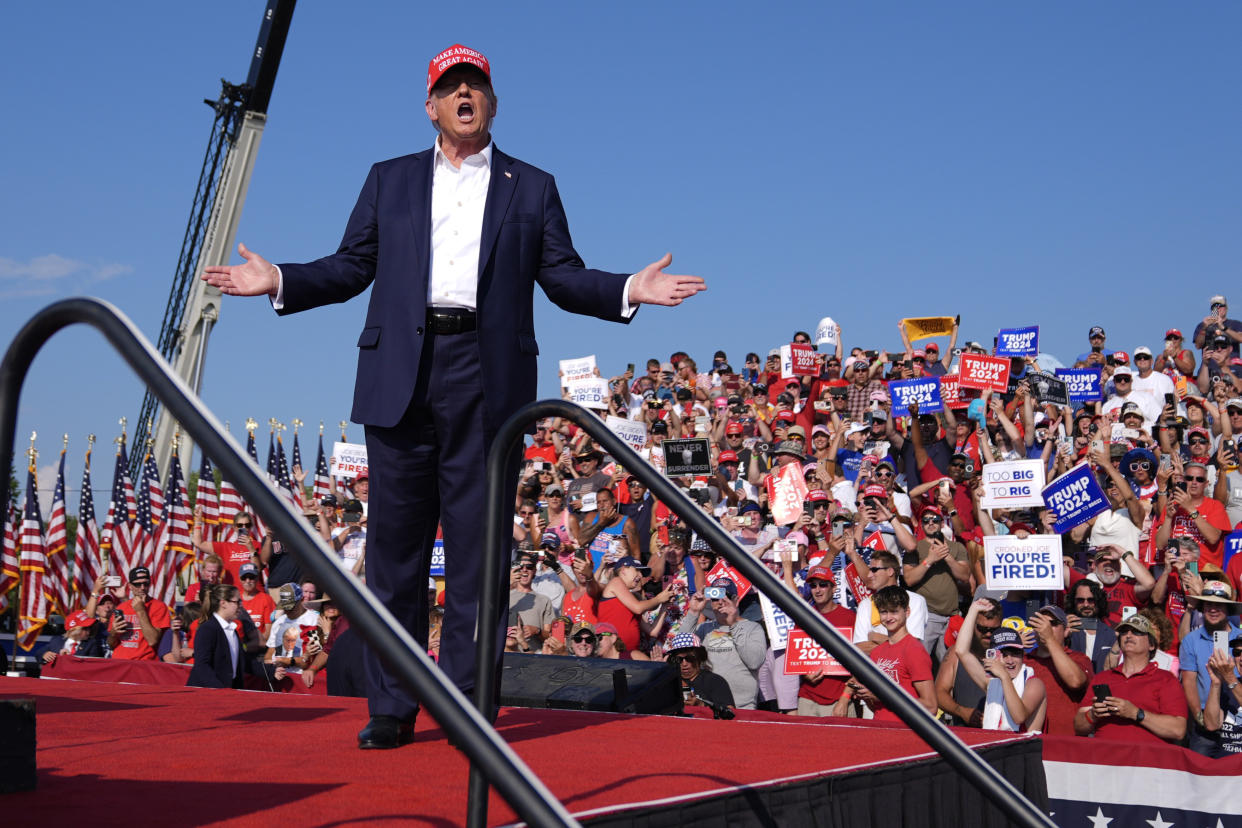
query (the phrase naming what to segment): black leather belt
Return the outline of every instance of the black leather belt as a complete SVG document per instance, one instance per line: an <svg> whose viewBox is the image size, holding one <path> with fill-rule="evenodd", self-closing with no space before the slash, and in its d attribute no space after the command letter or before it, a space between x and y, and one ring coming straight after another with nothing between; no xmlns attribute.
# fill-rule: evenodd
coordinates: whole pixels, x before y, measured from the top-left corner
<svg viewBox="0 0 1242 828"><path fill-rule="evenodd" d="M474 311L456 308L440 308L428 307L426 317L426 324L429 332L440 335L466 333L477 329L477 317Z"/></svg>

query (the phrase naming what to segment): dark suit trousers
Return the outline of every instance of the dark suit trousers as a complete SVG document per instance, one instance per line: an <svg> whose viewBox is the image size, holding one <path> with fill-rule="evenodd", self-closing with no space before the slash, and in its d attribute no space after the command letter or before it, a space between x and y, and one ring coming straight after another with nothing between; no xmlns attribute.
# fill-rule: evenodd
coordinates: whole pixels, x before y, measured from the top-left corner
<svg viewBox="0 0 1242 828"><path fill-rule="evenodd" d="M440 643L440 668L463 693L473 693L475 668L475 626L482 573L487 454L493 435L486 426L478 331L447 335L425 335L420 374L409 408L399 423L392 428L365 427L371 487L365 572L367 585L422 647L427 643L429 612L427 583L438 521L442 525L445 551L446 603ZM370 714L412 719L420 706L412 692L403 687L372 646L366 645L365 666ZM512 481L506 502L512 503L517 483ZM504 640L503 629L498 636L498 660ZM503 611L496 622L503 624Z"/></svg>

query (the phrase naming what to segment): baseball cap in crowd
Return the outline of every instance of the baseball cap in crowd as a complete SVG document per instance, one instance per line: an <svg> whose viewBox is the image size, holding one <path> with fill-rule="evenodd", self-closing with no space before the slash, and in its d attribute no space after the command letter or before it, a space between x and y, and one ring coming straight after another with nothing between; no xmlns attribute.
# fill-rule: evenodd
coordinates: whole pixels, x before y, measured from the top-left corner
<svg viewBox="0 0 1242 828"><path fill-rule="evenodd" d="M737 453L731 450L727 450L722 452L721 452L718 458L718 464L729 463L738 463L739 459Z"/></svg>
<svg viewBox="0 0 1242 828"><path fill-rule="evenodd" d="M564 495L564 488L559 484L553 484L544 489L544 495L547 496L555 494Z"/></svg>
<svg viewBox="0 0 1242 828"><path fill-rule="evenodd" d="M361 482L369 482L369 469L364 469L355 476L354 481L355 485Z"/></svg>
<svg viewBox="0 0 1242 828"><path fill-rule="evenodd" d="M791 410L779 410L773 418L773 425L780 421L785 421L791 423L796 422L796 416Z"/></svg>
<svg viewBox="0 0 1242 828"><path fill-rule="evenodd" d="M1226 403L1226 409L1235 408L1242 409L1242 397L1235 397L1229 399Z"/></svg>
<svg viewBox="0 0 1242 828"><path fill-rule="evenodd" d="M865 487L863 493L863 497L876 497L882 499L887 499L889 494L887 489L882 485L876 484L872 484Z"/></svg>
<svg viewBox="0 0 1242 828"><path fill-rule="evenodd" d="M132 584L136 582L144 581L149 583L151 579L150 570L144 566L135 566L128 571L128 581Z"/></svg>
<svg viewBox="0 0 1242 828"><path fill-rule="evenodd" d="M1135 348L1133 352L1134 359L1136 360L1141 356L1152 357L1152 350L1146 346L1140 346Z"/></svg>
<svg viewBox="0 0 1242 828"><path fill-rule="evenodd" d="M252 563L243 563L239 569L239 578L243 579L249 576L258 579L258 569L256 565Z"/></svg>
<svg viewBox="0 0 1242 828"><path fill-rule="evenodd" d="M836 580L830 568L822 565L817 565L809 568L806 573L806 581L817 580L821 580L830 582L835 585Z"/></svg>
<svg viewBox="0 0 1242 828"><path fill-rule="evenodd" d="M1222 306L1227 306L1228 304L1225 296L1217 294L1211 297L1209 301L1210 306L1214 308L1219 305Z"/></svg>
<svg viewBox="0 0 1242 828"><path fill-rule="evenodd" d="M665 654L672 655L680 652L689 651L702 651L701 654L705 656L706 652L702 645L700 638L696 634L689 632L673 634L668 640L664 648Z"/></svg>
<svg viewBox="0 0 1242 828"><path fill-rule="evenodd" d="M1211 347L1218 349L1231 347L1231 340L1223 334L1218 334L1214 336L1210 343Z"/></svg>
<svg viewBox="0 0 1242 828"><path fill-rule="evenodd" d="M1115 351L1113 355L1114 363L1120 365L1129 365L1131 360L1129 355L1123 351Z"/></svg>
<svg viewBox="0 0 1242 828"><path fill-rule="evenodd" d="M1186 431L1187 440L1191 435L1198 435L1207 438L1210 443L1211 435L1207 428L1200 426L1195 426ZM1195 464L1199 466L1203 464Z"/></svg>
<svg viewBox="0 0 1242 828"><path fill-rule="evenodd" d="M1234 603L1233 591L1231 585L1222 580L1205 580L1202 586L1201 592L1198 600L1219 603L1230 604Z"/></svg>
<svg viewBox="0 0 1242 828"><path fill-rule="evenodd" d="M338 501L335 495L329 494L320 499L320 505L329 506L334 508L338 506Z"/></svg>
<svg viewBox="0 0 1242 828"><path fill-rule="evenodd" d="M800 459L806 457L802 444L787 440L779 443L773 452L776 456L781 454L794 456Z"/></svg>
<svg viewBox="0 0 1242 828"><path fill-rule="evenodd" d="M343 506L343 511L347 513L362 513L364 510L361 501L354 499L346 500Z"/></svg>
<svg viewBox="0 0 1242 828"><path fill-rule="evenodd" d="M547 530L542 535L540 543L541 548L548 549L552 551L556 551L560 549L561 545L561 541L560 537L555 531Z"/></svg>
<svg viewBox="0 0 1242 828"><path fill-rule="evenodd" d="M650 568L642 564L642 562L632 556L624 556L616 561L613 565L614 572L626 567L631 567L637 569L642 575L650 575Z"/></svg>
<svg viewBox="0 0 1242 828"><path fill-rule="evenodd" d="M661 373L666 373L670 374L675 373L675 368L671 362L665 362L660 364L660 369Z"/></svg>
<svg viewBox="0 0 1242 828"><path fill-rule="evenodd" d="M66 617L64 627L67 632L78 628L91 626L96 622L96 618L92 615L88 615L85 611L79 610Z"/></svg>
<svg viewBox="0 0 1242 828"><path fill-rule="evenodd" d="M667 434L669 430L668 423L664 420L655 420L650 427L653 434L658 433Z"/></svg>
<svg viewBox="0 0 1242 828"><path fill-rule="evenodd" d="M791 438L795 436L800 436L805 441L806 437L805 428L801 426L796 425L788 428L788 436Z"/></svg>
<svg viewBox="0 0 1242 828"><path fill-rule="evenodd" d="M725 435L742 434L744 431L742 424L735 421L731 421L726 426L725 431Z"/></svg>
<svg viewBox="0 0 1242 828"><path fill-rule="evenodd" d="M881 409L878 409L874 411L867 412L866 416L870 421L872 423L887 422L888 418L887 412Z"/></svg>
<svg viewBox="0 0 1242 828"><path fill-rule="evenodd" d="M812 489L808 492L807 500L813 503L820 502L828 502L830 499L829 495L823 489Z"/></svg>
<svg viewBox="0 0 1242 828"><path fill-rule="evenodd" d="M1134 375L1132 369L1125 365L1118 365L1113 372L1114 377L1121 375L1128 376Z"/></svg>
<svg viewBox="0 0 1242 828"><path fill-rule="evenodd" d="M1123 419L1128 416L1133 415L1143 418L1143 412L1141 406L1134 402L1127 402L1121 407L1120 417Z"/></svg>
<svg viewBox="0 0 1242 828"><path fill-rule="evenodd" d="M1106 336L1104 329L1099 326L1094 326L1090 328L1088 335L1089 339L1098 337L1101 338L1105 338Z"/></svg>
<svg viewBox="0 0 1242 828"><path fill-rule="evenodd" d="M929 343L924 349L926 354L933 352L939 354L939 346L935 343Z"/></svg>
<svg viewBox="0 0 1242 828"><path fill-rule="evenodd" d="M279 608L287 612L292 610L298 602L302 601L303 595L301 587L295 583L287 583L280 587L278 594L278 604Z"/></svg>
<svg viewBox="0 0 1242 828"><path fill-rule="evenodd" d="M859 422L854 422L846 429L845 436L848 437L854 434L868 431L868 427L864 424Z"/></svg>
<svg viewBox="0 0 1242 828"><path fill-rule="evenodd" d="M1173 339L1184 339L1183 335L1179 328L1171 328L1166 331L1165 336L1166 341Z"/></svg>
<svg viewBox="0 0 1242 828"><path fill-rule="evenodd" d="M982 353L986 353L986 350L982 344L977 341L968 341L965 346L965 350L970 351L977 351Z"/></svg>
<svg viewBox="0 0 1242 828"><path fill-rule="evenodd" d="M427 91L429 92L444 73L453 66L464 63L474 66L483 72L490 82L491 78L489 61L482 53L459 44L454 44L431 59L429 63L427 79Z"/></svg>
<svg viewBox="0 0 1242 828"><path fill-rule="evenodd" d="M812 438L819 434L822 434L831 438L831 432L824 424L818 424L814 426L813 425L811 433Z"/></svg>
<svg viewBox="0 0 1242 828"><path fill-rule="evenodd" d="M1147 635L1154 642L1158 642L1158 637L1150 621L1143 615L1135 613L1127 619L1123 620L1115 626L1115 631L1119 634L1124 629L1128 628L1139 634Z"/></svg>
<svg viewBox="0 0 1242 828"><path fill-rule="evenodd" d="M1068 620L1066 612L1060 607L1055 605L1050 604L1044 606L1037 610L1037 614L1044 614L1053 618L1062 625L1066 625Z"/></svg>
<svg viewBox="0 0 1242 828"><path fill-rule="evenodd" d="M1000 650L1007 649L1024 649L1021 638L1018 632L1007 627L1001 627L993 632L992 641L993 648Z"/></svg>
<svg viewBox="0 0 1242 828"><path fill-rule="evenodd" d="M595 625L595 629L594 631L597 637L607 634L610 634L620 639L620 635L616 626L609 622L601 622Z"/></svg>
<svg viewBox="0 0 1242 828"><path fill-rule="evenodd" d="M713 580L709 585L709 588L723 590L725 595L729 598L736 598L738 594L737 586L732 579L721 577ZM710 594L705 593L706 597L711 598Z"/></svg>
<svg viewBox="0 0 1242 828"><path fill-rule="evenodd" d="M571 639L575 637L580 633L585 632L595 637L596 632L595 628L591 623L583 621L577 621L572 625L570 635Z"/></svg>

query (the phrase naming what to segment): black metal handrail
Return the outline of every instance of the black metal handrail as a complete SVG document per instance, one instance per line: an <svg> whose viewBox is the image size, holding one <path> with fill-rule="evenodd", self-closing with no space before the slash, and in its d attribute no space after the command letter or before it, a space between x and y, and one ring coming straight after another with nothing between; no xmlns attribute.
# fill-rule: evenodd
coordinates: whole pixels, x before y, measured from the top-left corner
<svg viewBox="0 0 1242 828"><path fill-rule="evenodd" d="M417 695L452 741L470 759L472 777L480 770L528 825L578 825L575 820L470 703L370 591L338 562L322 541L269 482L263 472L224 431L216 419L189 390L137 328L116 307L96 298L72 298L49 305L30 319L15 336L0 364L0 468L9 469L13 461L18 399L32 360L48 339L64 327L82 322L98 329L148 387L154 391L169 412L216 463L277 535L290 547L297 561L329 592L364 639L379 652L398 678ZM8 486L0 500L7 512Z"/></svg>
<svg viewBox="0 0 1242 828"><path fill-rule="evenodd" d="M528 423L547 417L564 417L582 428L618 462L646 485L653 495L681 517L692 529L843 665L926 742L1019 826L1056 828L1053 822L1004 778L839 633L812 606L792 591L754 557L743 550L718 522L703 512L686 493L644 460L591 411L563 400L546 400L525 405L502 425L492 444L488 461L488 493L484 572L495 576L484 579L480 593L475 701L481 716L494 718L497 668L495 654L502 609L499 602L509 549L512 503L505 503L505 482L514 478L519 445ZM482 828L486 818L486 783L480 774L471 772L469 828Z"/></svg>

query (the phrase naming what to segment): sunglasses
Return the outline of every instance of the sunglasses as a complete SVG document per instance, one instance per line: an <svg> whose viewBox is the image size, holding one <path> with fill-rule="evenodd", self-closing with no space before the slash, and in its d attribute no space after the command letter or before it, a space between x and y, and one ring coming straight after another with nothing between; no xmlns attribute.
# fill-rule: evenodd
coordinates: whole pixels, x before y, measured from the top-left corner
<svg viewBox="0 0 1242 828"><path fill-rule="evenodd" d="M253 523L248 522L242 523L235 523L234 525L236 529L251 528Z"/></svg>
<svg viewBox="0 0 1242 828"><path fill-rule="evenodd" d="M573 643L594 643L595 639L593 635L588 634L584 635L579 635L572 638Z"/></svg>
<svg viewBox="0 0 1242 828"><path fill-rule="evenodd" d="M1132 378L1127 375L1120 375L1113 378L1114 383L1130 382Z"/></svg>
<svg viewBox="0 0 1242 828"><path fill-rule="evenodd" d="M536 513L534 511L526 510L519 511L519 515L525 517L532 516Z"/></svg>
<svg viewBox="0 0 1242 828"><path fill-rule="evenodd" d="M514 568L520 571L534 571L534 566L527 564L523 564L518 566Z"/></svg>
<svg viewBox="0 0 1242 828"><path fill-rule="evenodd" d="M1129 468L1131 471L1146 470L1151 470L1151 465L1150 461L1142 460L1144 461L1137 461L1130 463Z"/></svg>
<svg viewBox="0 0 1242 828"><path fill-rule="evenodd" d="M1194 476L1186 475L1185 479L1187 482L1204 483L1206 482L1207 478L1203 476Z"/></svg>
<svg viewBox="0 0 1242 828"><path fill-rule="evenodd" d="M1242 657L1242 647L1233 647L1231 650L1232 654L1235 658Z"/></svg>
<svg viewBox="0 0 1242 828"><path fill-rule="evenodd" d="M886 469L882 469L875 472L875 477L885 479L894 477L893 472Z"/></svg>
<svg viewBox="0 0 1242 828"><path fill-rule="evenodd" d="M1074 600L1076 604L1095 603L1096 599L1090 596L1085 597L1076 597Z"/></svg>
<svg viewBox="0 0 1242 828"><path fill-rule="evenodd" d="M811 588L829 588L833 586L832 582L819 579L813 579L807 582Z"/></svg>
<svg viewBox="0 0 1242 828"><path fill-rule="evenodd" d="M882 571L890 567L884 567L868 566L869 571L873 573Z"/></svg>
<svg viewBox="0 0 1242 828"><path fill-rule="evenodd" d="M1191 438L1188 442L1193 445L1194 444L1209 445L1210 441L1203 438L1198 437L1194 438Z"/></svg>
<svg viewBox="0 0 1242 828"><path fill-rule="evenodd" d="M929 516L922 518L922 523L925 525L935 524L944 522L942 518L938 516Z"/></svg>

